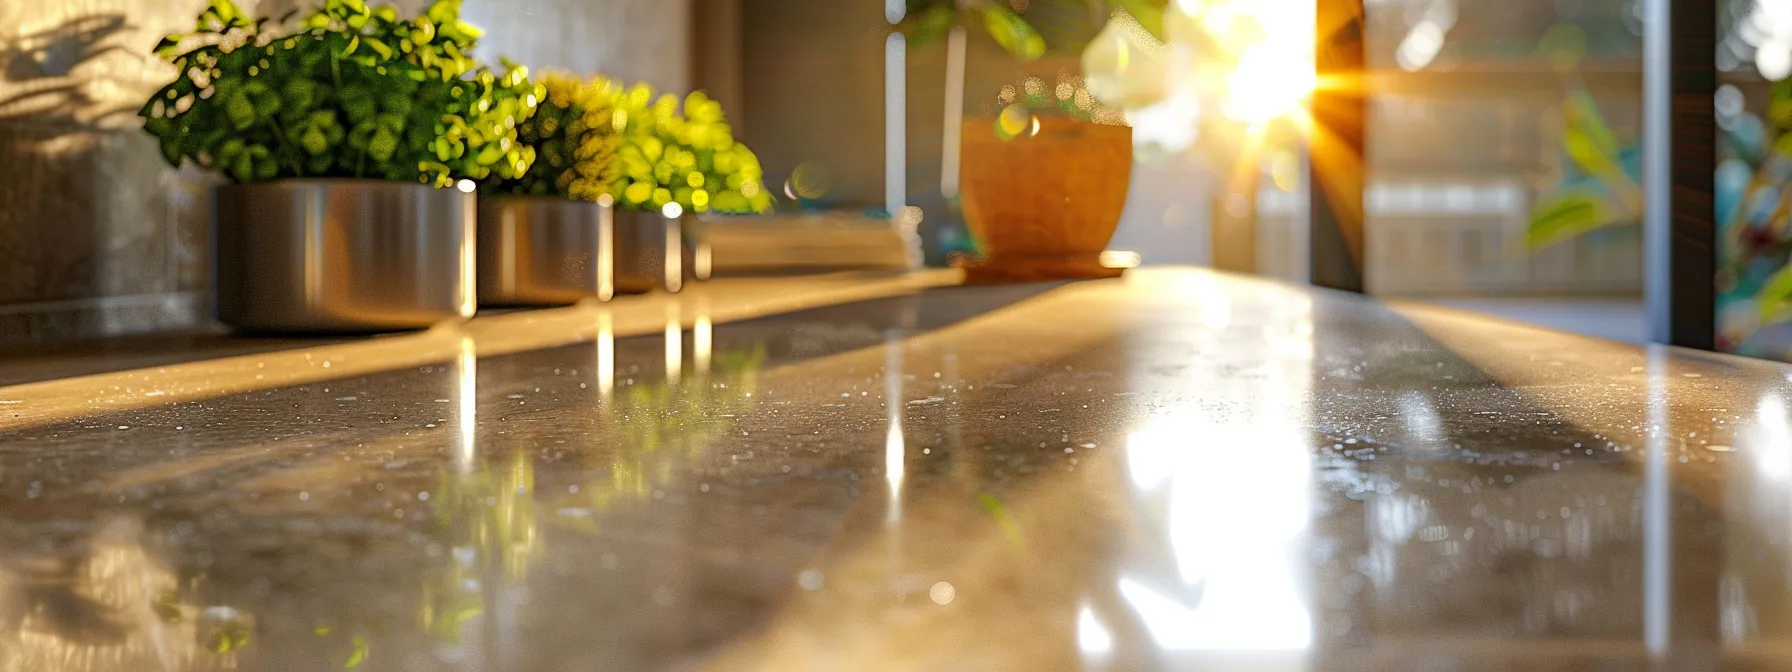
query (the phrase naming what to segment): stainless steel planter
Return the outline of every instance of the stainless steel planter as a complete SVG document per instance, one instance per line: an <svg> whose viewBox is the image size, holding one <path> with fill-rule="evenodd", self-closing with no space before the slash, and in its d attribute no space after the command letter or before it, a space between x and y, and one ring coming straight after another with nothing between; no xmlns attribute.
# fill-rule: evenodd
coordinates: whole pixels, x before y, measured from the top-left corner
<svg viewBox="0 0 1792 672"><path fill-rule="evenodd" d="M274 332L364 332L424 328L441 321L468 318L474 313L474 206L472 194L418 184L368 180L316 179L223 186L216 191L215 232L217 307L219 321L238 329Z"/></svg>
<svg viewBox="0 0 1792 672"><path fill-rule="evenodd" d="M643 293L658 289L674 292L680 291L684 285L686 264L681 219L668 219L658 212L631 212L617 211L615 215L616 248L615 267L615 290L619 293Z"/></svg>
<svg viewBox="0 0 1792 672"><path fill-rule="evenodd" d="M481 305L543 305L570 304L589 297L608 299L613 293L613 223L609 208L598 204L544 196L481 197L478 208L477 242L478 264L478 298Z"/></svg>

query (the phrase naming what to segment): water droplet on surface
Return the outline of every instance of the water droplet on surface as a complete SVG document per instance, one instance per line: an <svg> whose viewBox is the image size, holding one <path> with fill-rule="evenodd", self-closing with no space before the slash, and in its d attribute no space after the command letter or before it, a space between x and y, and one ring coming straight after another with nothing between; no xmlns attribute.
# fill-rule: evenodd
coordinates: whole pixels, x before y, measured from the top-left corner
<svg viewBox="0 0 1792 672"><path fill-rule="evenodd" d="M934 584L929 590L929 596L936 604L943 605L949 604L955 599L956 593L955 587L951 583L942 581Z"/></svg>

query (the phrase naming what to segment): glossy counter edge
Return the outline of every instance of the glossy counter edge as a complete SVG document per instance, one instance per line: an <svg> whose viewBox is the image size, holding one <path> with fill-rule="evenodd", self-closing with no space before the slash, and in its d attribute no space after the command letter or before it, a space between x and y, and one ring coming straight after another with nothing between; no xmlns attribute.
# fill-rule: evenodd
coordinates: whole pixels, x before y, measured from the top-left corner
<svg viewBox="0 0 1792 672"><path fill-rule="evenodd" d="M929 270L898 275L851 273L782 278L730 278L691 285L679 294L658 293L564 307L477 317L464 323L443 325L424 331L355 341L57 379L0 387L0 430L13 431L95 415L349 377L447 361L468 356L492 356L592 341L599 338L619 338L663 332L670 323L685 327L700 320L720 324L845 303L867 300L962 283L962 274L955 270Z"/></svg>

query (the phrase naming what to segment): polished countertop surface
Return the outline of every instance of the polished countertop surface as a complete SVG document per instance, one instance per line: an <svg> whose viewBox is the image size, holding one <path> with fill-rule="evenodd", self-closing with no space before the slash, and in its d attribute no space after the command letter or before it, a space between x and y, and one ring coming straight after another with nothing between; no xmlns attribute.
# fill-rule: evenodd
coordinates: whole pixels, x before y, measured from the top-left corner
<svg viewBox="0 0 1792 672"><path fill-rule="evenodd" d="M939 277L720 284L685 295L495 317L415 336L234 350L216 358L77 368L69 378L19 372L0 392L0 671L125 670L1787 670L1792 658L1792 367L1572 336L1456 312L1189 270L1146 270L1115 281L951 288Z"/></svg>

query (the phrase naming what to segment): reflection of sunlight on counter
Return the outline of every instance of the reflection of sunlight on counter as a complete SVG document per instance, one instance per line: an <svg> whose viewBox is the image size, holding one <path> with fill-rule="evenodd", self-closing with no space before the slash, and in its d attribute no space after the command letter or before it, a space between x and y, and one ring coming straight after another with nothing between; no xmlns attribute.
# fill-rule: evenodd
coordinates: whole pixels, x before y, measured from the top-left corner
<svg viewBox="0 0 1792 672"><path fill-rule="evenodd" d="M599 327L595 340L597 381L600 397L603 401L608 401L613 392L615 375L615 336L612 315L607 311L598 315Z"/></svg>
<svg viewBox="0 0 1792 672"><path fill-rule="evenodd" d="M1792 428L1787 406L1780 393L1769 391L1760 396L1753 422L1741 428L1734 439L1741 453L1730 464L1729 486L1724 493L1727 519L1725 565L1719 585L1719 631L1725 650L1740 651L1782 638L1783 630L1774 626L1784 618L1787 591L1786 576L1792 576L1792 557L1786 550L1792 531L1787 522L1792 512ZM1763 544L1773 550L1770 556L1762 553ZM1777 563L1767 559L1777 556Z"/></svg>
<svg viewBox="0 0 1792 672"><path fill-rule="evenodd" d="M901 489L905 474L906 449L902 426L902 342L899 332L887 332L885 345L886 359L884 378L885 383L884 398L887 414L888 430L885 447L885 470L890 496L887 521L894 522L901 518Z"/></svg>
<svg viewBox="0 0 1792 672"><path fill-rule="evenodd" d="M1310 468L1303 422L1293 418L1267 418L1257 427L1226 427L1187 410L1159 420L1128 438L1128 456L1141 489L1169 484L1168 536L1181 579L1186 586L1201 586L1200 600L1189 608L1141 583L1122 577L1120 591L1140 614L1160 646L1169 649L1256 650L1305 648L1312 642L1311 616L1299 591L1296 566L1309 519Z"/></svg>
<svg viewBox="0 0 1792 672"><path fill-rule="evenodd" d="M1101 662L1112 654L1114 643L1112 634L1101 622L1088 604L1084 603L1079 607L1076 630L1078 647L1087 662Z"/></svg>
<svg viewBox="0 0 1792 672"><path fill-rule="evenodd" d="M665 357L666 379L669 383L676 384L682 377L682 336L678 306L675 304L667 308L667 314L665 330Z"/></svg>
<svg viewBox="0 0 1792 672"><path fill-rule="evenodd" d="M1121 596L1139 616L1153 641L1164 650L1252 652L1297 651L1311 647L1315 628L1304 585L1306 541L1311 513L1312 470L1308 414L1312 351L1311 302L1284 288L1265 286L1248 291L1288 295L1247 302L1223 295L1217 284L1196 282L1178 291L1201 294L1206 313L1196 317L1214 349L1249 348L1260 351L1248 359L1260 362L1259 370L1212 376L1186 374L1173 377L1136 372L1135 389L1170 400L1195 396L1186 386L1203 385L1202 396L1214 396L1216 384L1239 405L1217 408L1172 402L1127 438L1128 474L1145 518L1165 534L1177 574L1173 577L1145 572L1123 573L1117 582ZM1231 315L1234 305L1266 306L1275 313L1267 317Z"/></svg>
<svg viewBox="0 0 1792 672"><path fill-rule="evenodd" d="M1788 425L1788 410L1784 401L1779 395L1770 393L1759 399L1755 428L1757 432L1750 447L1755 463L1755 472L1760 479L1784 486L1792 477L1792 425Z"/></svg>
<svg viewBox="0 0 1792 672"><path fill-rule="evenodd" d="M476 417L477 371L475 346L472 339L463 337L460 341L457 363L459 449L456 462L463 471L471 468L475 455L476 433Z"/></svg>
<svg viewBox="0 0 1792 672"><path fill-rule="evenodd" d="M693 363L699 375L707 375L711 370L712 340L713 327L706 310L700 313L693 324Z"/></svg>

